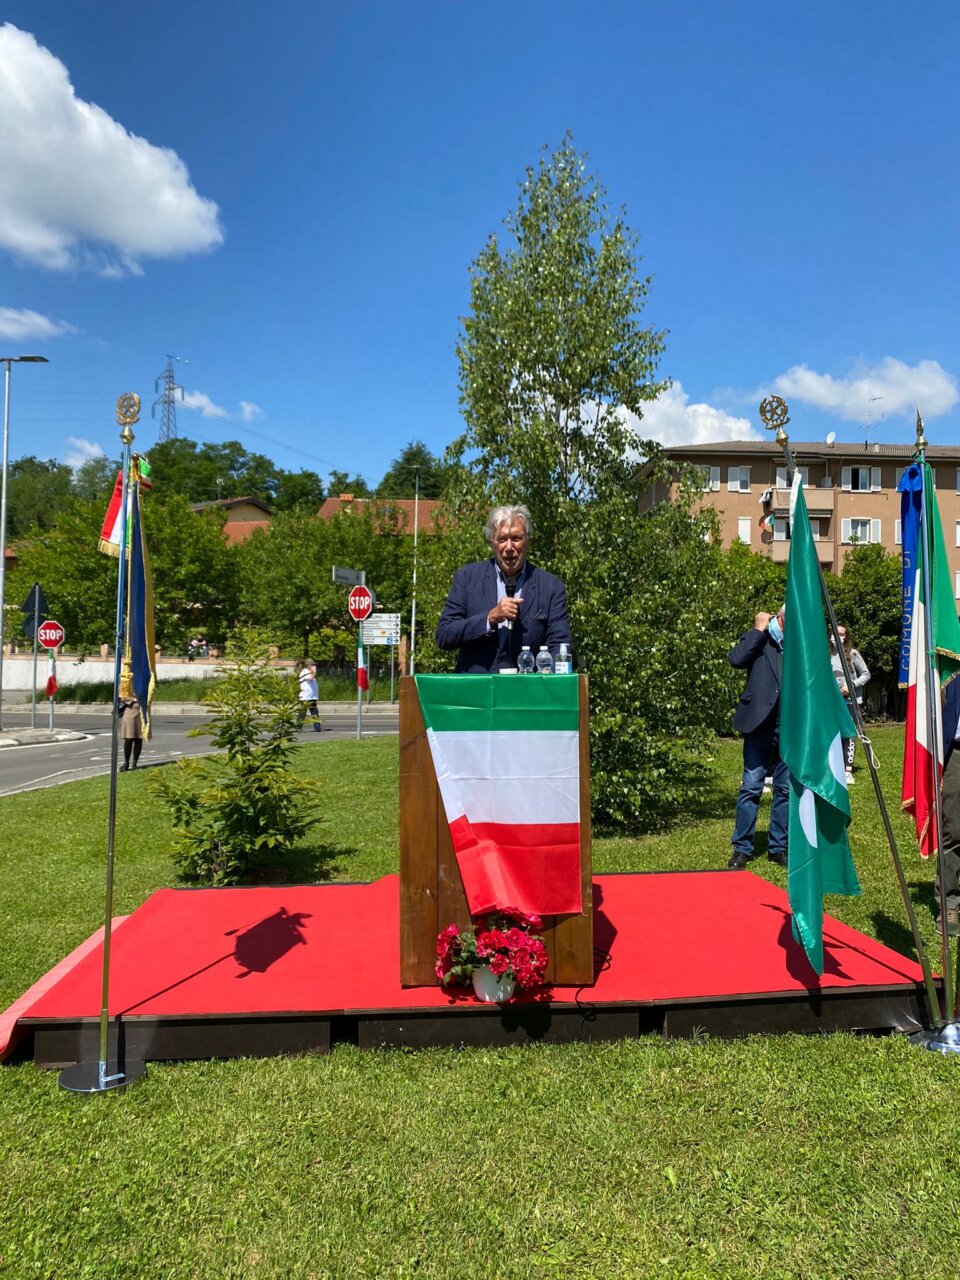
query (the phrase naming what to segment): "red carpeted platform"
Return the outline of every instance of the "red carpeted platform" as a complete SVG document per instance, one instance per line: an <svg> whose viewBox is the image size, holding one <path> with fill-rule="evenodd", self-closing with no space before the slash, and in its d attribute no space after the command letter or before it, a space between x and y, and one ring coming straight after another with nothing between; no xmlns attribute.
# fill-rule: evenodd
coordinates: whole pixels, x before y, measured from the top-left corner
<svg viewBox="0 0 960 1280"><path fill-rule="evenodd" d="M748 871L597 876L595 883L597 981L591 988L551 988L503 1006L484 1006L469 996L450 996L435 988L402 989L399 984L399 889L396 875L367 884L159 891L113 930L110 1003L126 1052L148 1058L213 1057L326 1049L341 1038L361 1044L501 1043L526 1038L610 1038L656 1030L681 1036L699 1028L715 1034L844 1029L914 1029L923 1021L919 966L828 916L825 925L826 972L819 980L792 938L785 891ZM17 1015L11 1039L46 1066L96 1056L102 957L97 944L82 947L8 1012Z"/></svg>

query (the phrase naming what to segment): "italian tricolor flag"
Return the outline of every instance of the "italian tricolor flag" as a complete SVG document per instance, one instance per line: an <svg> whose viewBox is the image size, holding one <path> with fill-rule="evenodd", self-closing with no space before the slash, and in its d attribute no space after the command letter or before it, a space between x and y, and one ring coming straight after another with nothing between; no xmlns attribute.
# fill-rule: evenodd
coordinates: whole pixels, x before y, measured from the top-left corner
<svg viewBox="0 0 960 1280"><path fill-rule="evenodd" d="M922 465L923 500L928 528L921 529L917 547L912 619L904 642L909 643L909 661L901 808L913 814L922 858L938 853L933 813L935 789L942 780L944 754L941 695L946 684L960 673L960 629L931 468L925 461ZM935 688L930 688L926 639L928 613L934 654ZM924 580L924 558L929 556L931 600L927 601ZM930 713L932 704L934 727L931 742Z"/></svg>
<svg viewBox="0 0 960 1280"><path fill-rule="evenodd" d="M581 912L579 769L579 684L577 676L424 675L415 678L435 770L471 914L508 908L547 916Z"/></svg>

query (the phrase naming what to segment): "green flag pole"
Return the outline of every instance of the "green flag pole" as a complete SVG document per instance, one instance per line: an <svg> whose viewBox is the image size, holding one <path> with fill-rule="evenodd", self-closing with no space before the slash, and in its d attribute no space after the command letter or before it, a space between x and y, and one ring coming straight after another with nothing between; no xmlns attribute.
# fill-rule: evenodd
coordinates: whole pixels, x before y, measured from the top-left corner
<svg viewBox="0 0 960 1280"><path fill-rule="evenodd" d="M882 791L870 740L867 734L860 707L856 699L851 698L851 712L858 735L862 743L892 859L897 880L922 974L931 1026L940 1030L945 1021L928 957L919 929L886 803ZM793 475L796 469L785 426L790 421L787 404L780 396L766 397L759 407L759 414L767 430L776 432L775 440L784 451L788 485L792 485ZM818 557L816 563L820 591L829 625L840 659L843 676L849 690L854 687L844 651L832 602L820 562Z"/></svg>

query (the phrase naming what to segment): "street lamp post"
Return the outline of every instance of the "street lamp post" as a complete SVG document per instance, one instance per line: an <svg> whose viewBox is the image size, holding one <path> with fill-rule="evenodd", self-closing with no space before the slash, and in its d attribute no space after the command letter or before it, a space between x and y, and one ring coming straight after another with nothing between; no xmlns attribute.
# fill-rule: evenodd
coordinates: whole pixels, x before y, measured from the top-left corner
<svg viewBox="0 0 960 1280"><path fill-rule="evenodd" d="M2 480L0 480L0 728L2 728L3 679L3 644L6 562L7 494L9 438L9 412L11 364L20 362L39 363L48 363L46 356L25 355L16 357L0 357L0 361L5 367L3 430L2 453Z"/></svg>

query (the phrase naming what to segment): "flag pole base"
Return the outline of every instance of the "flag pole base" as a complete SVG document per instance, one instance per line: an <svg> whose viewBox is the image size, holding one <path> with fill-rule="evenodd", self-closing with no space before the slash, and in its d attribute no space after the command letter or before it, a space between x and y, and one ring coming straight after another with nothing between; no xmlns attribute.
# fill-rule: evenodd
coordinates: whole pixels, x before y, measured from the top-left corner
<svg viewBox="0 0 960 1280"><path fill-rule="evenodd" d="M123 1062L121 1071L120 1064L100 1061L94 1062L80 1062L64 1069L59 1075L59 1084L62 1089L73 1093L86 1094L100 1093L119 1089L134 1082L145 1074L146 1066L144 1061L127 1059Z"/></svg>
<svg viewBox="0 0 960 1280"><path fill-rule="evenodd" d="M927 1030L919 1032L910 1037L911 1042L928 1050L946 1055L960 1054L960 1022L952 1021L933 1031Z"/></svg>

